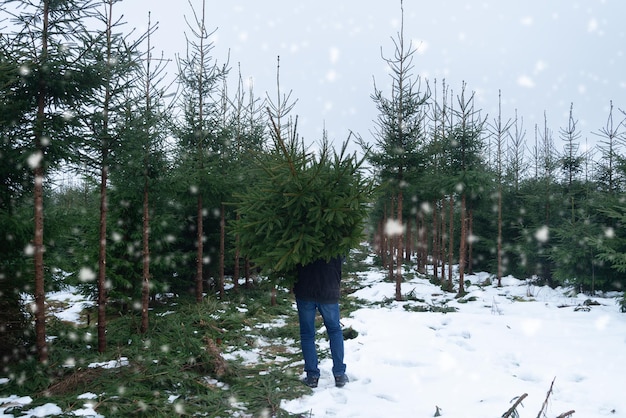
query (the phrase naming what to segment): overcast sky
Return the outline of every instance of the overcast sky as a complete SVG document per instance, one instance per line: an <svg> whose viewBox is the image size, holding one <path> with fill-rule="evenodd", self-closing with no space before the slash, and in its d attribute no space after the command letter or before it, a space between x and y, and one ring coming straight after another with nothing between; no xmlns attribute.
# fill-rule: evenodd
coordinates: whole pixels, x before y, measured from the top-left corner
<svg viewBox="0 0 626 418"><path fill-rule="evenodd" d="M558 147L559 129L566 126L571 102L582 139L597 140L595 135L606 123L610 101L614 102L616 119L626 107L626 60L624 56L626 4L625 0L524 0L488 0L484 1L450 0L434 1L404 0L405 37L412 40L417 50L414 61L415 73L431 84L444 80L456 92L465 81L468 90L476 92L476 106L493 121L497 111L498 91L502 91L504 119L514 118L515 109L523 119L528 141L533 141L535 123L543 127L544 111ZM293 113L299 115L299 133L309 142L319 141L324 125L333 140L342 142L352 130L371 142L377 112L371 97L374 80L386 92L389 79L381 53L390 57L393 52L393 39L400 29L400 0L322 0L296 2L285 0L246 0L206 1L208 28L216 29L214 56L221 63L226 61L229 52L234 77L240 64L244 79L253 78L255 96L276 95L276 61L280 55L281 89L299 100ZM190 33L184 19L192 16L190 4L184 1L154 0L137 5L138 0L124 0L117 8L131 27L145 28L149 10L160 27L152 42L156 49L171 58L185 51L185 32ZM203 0L192 0L194 7L201 12ZM174 75L176 68L173 62L168 72Z"/></svg>

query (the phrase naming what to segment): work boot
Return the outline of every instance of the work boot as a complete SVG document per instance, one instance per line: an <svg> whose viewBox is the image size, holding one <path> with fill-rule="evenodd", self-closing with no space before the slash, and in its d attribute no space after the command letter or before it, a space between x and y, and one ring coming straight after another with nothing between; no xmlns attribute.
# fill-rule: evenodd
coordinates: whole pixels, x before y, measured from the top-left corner
<svg viewBox="0 0 626 418"><path fill-rule="evenodd" d="M349 382L349 379L347 375L345 374L341 374L343 375L338 375L334 376L335 380L335 386L337 387L341 387L345 386L345 384Z"/></svg>
<svg viewBox="0 0 626 418"><path fill-rule="evenodd" d="M307 386L311 388L316 388L318 385L319 377L309 376L308 376L301 380Z"/></svg>

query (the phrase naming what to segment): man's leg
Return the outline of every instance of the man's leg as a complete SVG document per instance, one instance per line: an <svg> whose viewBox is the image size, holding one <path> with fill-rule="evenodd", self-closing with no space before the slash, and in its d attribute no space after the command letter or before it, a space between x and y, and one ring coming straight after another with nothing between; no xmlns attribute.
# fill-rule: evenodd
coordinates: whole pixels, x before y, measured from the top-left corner
<svg viewBox="0 0 626 418"><path fill-rule="evenodd" d="M305 364L304 369L308 377L319 378L320 374L318 366L318 359L315 342L315 327L316 303L307 301L296 300L299 320L300 332L300 339L302 352Z"/></svg>
<svg viewBox="0 0 626 418"><path fill-rule="evenodd" d="M333 374L335 377L345 375L346 367L344 363L344 345L343 334L340 322L340 316L339 305L335 303L336 304L319 304L318 307L324 321L330 342L330 346L333 363Z"/></svg>

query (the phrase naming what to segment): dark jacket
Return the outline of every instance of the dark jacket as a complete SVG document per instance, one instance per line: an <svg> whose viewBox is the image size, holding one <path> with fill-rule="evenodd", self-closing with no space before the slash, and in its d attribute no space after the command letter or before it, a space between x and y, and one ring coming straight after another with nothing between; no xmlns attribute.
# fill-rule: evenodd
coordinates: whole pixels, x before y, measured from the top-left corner
<svg viewBox="0 0 626 418"><path fill-rule="evenodd" d="M340 296L340 287L343 257L336 257L327 262L322 259L313 262L303 266L298 264L297 273L298 278L294 287L294 292L297 299L322 303L338 303Z"/></svg>

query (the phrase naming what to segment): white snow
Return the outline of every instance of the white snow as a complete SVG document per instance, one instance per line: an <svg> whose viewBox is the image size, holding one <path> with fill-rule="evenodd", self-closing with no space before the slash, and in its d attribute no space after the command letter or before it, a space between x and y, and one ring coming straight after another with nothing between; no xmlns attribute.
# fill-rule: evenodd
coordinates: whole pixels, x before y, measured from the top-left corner
<svg viewBox="0 0 626 418"><path fill-rule="evenodd" d="M484 273L465 277L471 282L463 302L422 278L414 278L402 283L402 292L410 301L394 302L395 284L384 280L386 272L372 269L358 274L363 288L349 296L369 301L371 305L360 309L342 319L343 327L352 327L359 335L345 342L345 360L350 381L344 388L335 388L331 372L331 359L325 358L319 363L322 374L319 387L299 399L282 401L282 409L309 417L433 417L437 409L444 418L500 417L521 395L528 395L517 409L520 418L537 417L553 382L553 387L542 417L554 418L563 413L576 410L572 417L626 417L626 400L623 383L626 372L626 314L620 312L616 293L594 298L563 288L554 289L509 277L503 278L501 288L491 284L479 287L489 276ZM232 351L223 357L247 364L257 361L283 363L287 358L269 359L262 355L262 347L270 342L258 340L258 351ZM34 401L30 396L4 395L0 396L0 417L11 417L11 407L29 405ZM85 404L70 413L75 415L101 417L94 409L96 395L88 392L78 397ZM57 405L48 404L28 410L22 409L19 416L52 416L63 413ZM89 367L120 367L128 364L128 359L121 357L110 362L94 363ZM417 307L457 308L456 312L418 312ZM278 317L264 326L283 327L285 318ZM321 350L329 350L321 328L318 343ZM85 302L68 294L63 299L78 304ZM0 384L9 381L2 376Z"/></svg>
<svg viewBox="0 0 626 418"><path fill-rule="evenodd" d="M98 367L106 369L110 369L122 367L130 365L129 364L129 360L125 357L120 357L119 359L102 362L91 363L87 366L90 368L96 368Z"/></svg>
<svg viewBox="0 0 626 418"><path fill-rule="evenodd" d="M74 286L69 286L64 290L46 293L46 300L48 303L48 309L57 319L64 321L76 323L80 323L80 312L87 308L95 305L95 301L87 300ZM23 294L22 296L23 302L34 310L34 298L28 294ZM58 307L50 304L50 302L62 302L63 307Z"/></svg>

